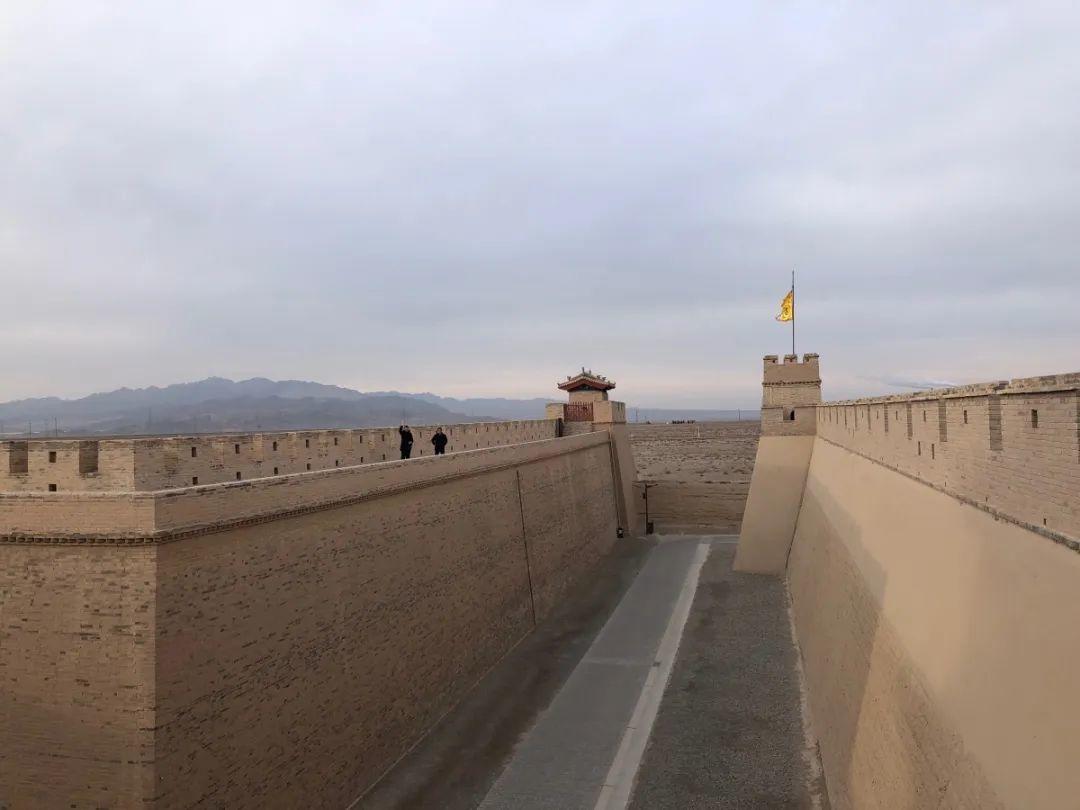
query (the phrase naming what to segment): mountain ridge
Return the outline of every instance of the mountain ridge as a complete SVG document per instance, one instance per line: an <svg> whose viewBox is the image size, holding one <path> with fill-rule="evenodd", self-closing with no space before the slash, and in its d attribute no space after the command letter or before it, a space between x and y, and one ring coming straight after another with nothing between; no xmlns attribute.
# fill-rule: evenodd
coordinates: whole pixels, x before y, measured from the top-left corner
<svg viewBox="0 0 1080 810"><path fill-rule="evenodd" d="M139 388L125 387L68 399L53 396L21 399L0 403L0 435L52 434L115 435L366 427L385 426L403 421L421 424L544 418L544 404L553 400L541 398L518 399L502 397L458 398L440 396L431 392L411 393L392 391L363 392L337 385L300 380L272 380L262 376L236 381L213 375L202 380ZM673 419L734 419L735 410L627 409L655 422Z"/></svg>

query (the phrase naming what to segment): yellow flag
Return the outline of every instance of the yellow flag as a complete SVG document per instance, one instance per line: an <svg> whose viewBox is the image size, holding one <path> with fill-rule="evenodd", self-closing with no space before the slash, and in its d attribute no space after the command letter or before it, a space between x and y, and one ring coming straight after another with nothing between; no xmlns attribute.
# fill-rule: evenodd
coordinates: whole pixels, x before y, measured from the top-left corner
<svg viewBox="0 0 1080 810"><path fill-rule="evenodd" d="M781 302L780 314L774 318L778 321L783 322L793 321L794 317L794 292L792 289Z"/></svg>

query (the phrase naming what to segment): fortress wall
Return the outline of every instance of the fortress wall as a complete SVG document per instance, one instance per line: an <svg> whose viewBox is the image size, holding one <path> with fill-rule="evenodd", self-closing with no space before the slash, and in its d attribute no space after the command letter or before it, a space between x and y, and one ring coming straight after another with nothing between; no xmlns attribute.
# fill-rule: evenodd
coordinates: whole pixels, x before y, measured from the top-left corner
<svg viewBox="0 0 1080 810"><path fill-rule="evenodd" d="M158 777L168 788L160 807L186 806L201 800L220 807L345 806L373 782L533 626L534 614L540 619L615 541L615 516L610 456L606 433L549 442L546 455L530 445L481 451L485 464L466 458L387 464L402 471L427 470L428 479L401 480L399 489L369 500L161 546L159 560ZM348 477L377 476L383 472L373 467ZM444 469L447 463L461 465L455 478Z"/></svg>
<svg viewBox="0 0 1080 810"><path fill-rule="evenodd" d="M807 353L801 363L795 354L785 355L782 365L774 355L765 355L761 417L761 439L758 445L749 495L734 565L736 571L766 574L782 574L786 568L817 431L817 407L821 400L820 362L817 354Z"/></svg>
<svg viewBox="0 0 1080 810"><path fill-rule="evenodd" d="M747 500L748 482L721 482L712 484L674 481L658 481L648 486L648 518L654 523L656 531L661 534L694 533L738 533ZM639 483L634 486L636 511L641 521L645 520L646 508L643 485Z"/></svg>
<svg viewBox="0 0 1080 810"><path fill-rule="evenodd" d="M49 484L55 484L57 491L129 491L134 489L134 448L132 440L106 440L30 439L0 441L0 491L49 491Z"/></svg>
<svg viewBox="0 0 1080 810"><path fill-rule="evenodd" d="M644 484L648 482L648 515L658 533L738 533L746 505L759 435L757 422L697 422L684 424L628 424L638 480L632 488L632 502L640 520L644 521L646 508Z"/></svg>
<svg viewBox="0 0 1080 810"><path fill-rule="evenodd" d="M1070 374L893 397L825 404L817 409L817 434L831 442L935 486L952 495L1003 516L1069 540L1080 540L1080 395L1080 374Z"/></svg>
<svg viewBox="0 0 1080 810"><path fill-rule="evenodd" d="M802 404L802 406L777 408L769 407L763 407L761 411L761 433L766 436L799 436L814 435L814 422L817 417L815 406ZM794 412L794 419L785 419L785 412Z"/></svg>
<svg viewBox="0 0 1080 810"><path fill-rule="evenodd" d="M868 429L865 403L832 408L834 416L821 422L822 435L815 442L788 568L794 619L804 662L810 707L833 805L837 810L891 810L897 807L1054 809L1073 806L1080 791L1080 772L1075 767L1075 730L1080 727L1080 703L1073 699L1080 647L1074 619L1080 614L1080 554L1060 543L965 503L932 485L975 479L992 502L1017 478L1025 456L1036 480L1047 480L1038 465L1076 463L1066 429L1051 427L1073 414L1056 392L1011 397L1003 403L1003 455L1001 474L972 467L967 479L955 477L956 466L940 470L948 456L929 459L911 453L905 423L886 437L872 402ZM978 459L984 453L975 417L980 401L947 402L948 448ZM860 426L845 441L905 464L907 476L838 446L845 412L852 432L857 409ZM1022 429L1024 411L1064 405L1064 413L1040 425L1038 437ZM913 441L935 441L932 402L922 429L921 404L913 403ZM948 421L967 406L971 437ZM1046 434L1063 440L1059 455L1047 453ZM1023 501L996 501L1016 510Z"/></svg>
<svg viewBox="0 0 1080 810"><path fill-rule="evenodd" d="M0 492L48 491L50 483L59 491L149 491L359 465L399 459L399 435L396 427L349 430L323 430L102 440L33 439L0 442ZM552 420L520 420L501 422L463 423L443 426L449 438L447 453L554 438L557 424ZM434 454L430 439L436 426L413 426L415 458ZM83 444L97 447L96 470L87 473L86 454L79 455Z"/></svg>
<svg viewBox="0 0 1080 810"><path fill-rule="evenodd" d="M517 471L521 496L521 519L537 618L545 616L554 608L585 570L590 570L611 547L619 524L617 503L619 482L613 469L610 447L606 441L602 444L594 444L587 453L560 456L543 463L521 466Z"/></svg>
<svg viewBox="0 0 1080 810"><path fill-rule="evenodd" d="M17 590L4 589L4 665L19 666L26 650L41 649L43 660L29 660L19 678L61 667L71 649L70 633L100 625L117 636L107 644L87 638L78 667L96 675L14 688L0 680L7 722L0 723L0 763L11 773L39 774L63 766L62 780L13 783L8 799L13 806L65 804L69 795L94 795L94 807L125 807L140 785L144 803L153 806L346 806L379 776L580 580L615 541L616 501L608 432L420 459L149 493L5 494L6 520L33 525L28 537L0 537L0 568ZM59 728L90 711L98 712L85 738L111 766L69 757ZM151 504L111 536L101 521L79 534L84 519L111 506L128 515L131 503ZM47 690L57 709L46 734L16 732L39 711L33 697ZM31 622L42 605L52 605L32 636L8 630ZM24 577L29 559L50 576ZM17 517L34 503L46 505L32 519ZM62 571L77 571L77 590ZM107 544L118 538L145 545ZM139 721L117 723L112 714Z"/></svg>
<svg viewBox="0 0 1080 810"><path fill-rule="evenodd" d="M153 788L153 765L155 614L154 608L155 554L154 548L116 549L58 546L1 545L0 554L0 808L89 807L136 808Z"/></svg>
<svg viewBox="0 0 1080 810"><path fill-rule="evenodd" d="M735 570L749 573L782 574L788 564L788 555L795 532L815 441L814 436L788 436L762 435L758 445L751 485L734 565Z"/></svg>
<svg viewBox="0 0 1080 810"><path fill-rule="evenodd" d="M129 538L135 543L142 543L154 534L157 503L152 493L119 492L115 493L0 493L0 544L27 538L27 542L37 538L79 538L86 543L98 538Z"/></svg>

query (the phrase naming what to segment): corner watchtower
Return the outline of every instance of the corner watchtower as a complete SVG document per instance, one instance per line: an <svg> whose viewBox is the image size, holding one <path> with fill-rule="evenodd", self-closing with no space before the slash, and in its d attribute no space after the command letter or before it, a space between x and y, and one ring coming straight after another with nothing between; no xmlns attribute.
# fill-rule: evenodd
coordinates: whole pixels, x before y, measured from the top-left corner
<svg viewBox="0 0 1080 810"><path fill-rule="evenodd" d="M608 400L608 392L616 387L615 382L599 374L594 374L591 370L587 370L583 367L580 373L570 377L564 382L556 384L559 389L568 392L570 402L592 402Z"/></svg>
<svg viewBox="0 0 1080 810"><path fill-rule="evenodd" d="M763 375L763 393L761 415L761 435L766 436L799 436L816 435L816 405L822 402L818 353L804 354L801 363L797 355L785 355L781 364L777 355L764 356Z"/></svg>
<svg viewBox="0 0 1080 810"><path fill-rule="evenodd" d="M776 355L764 356L761 432L734 567L737 571L757 573L783 574L786 568L816 438L817 406L822 400L818 354L805 354L801 363L797 355L784 356L782 364Z"/></svg>
<svg viewBox="0 0 1080 810"><path fill-rule="evenodd" d="M559 389L568 393L568 403L551 403L546 406L546 417L550 419L562 419L568 426L589 423L587 430L592 430L595 424L617 424L625 422L625 403L609 400L608 392L617 386L614 381L588 370L583 367L580 373L567 377L566 381L556 384ZM569 432L580 432L575 429Z"/></svg>
<svg viewBox="0 0 1080 810"><path fill-rule="evenodd" d="M550 403L546 405L546 419L558 420L557 435L566 436L601 431L609 432L611 445L614 450L612 457L614 473L617 479L617 508L620 532L628 531L634 536L640 535L644 527L643 518L634 507L634 484L636 472L626 421L626 403L609 399L609 392L616 387L616 383L604 376L582 367L580 372L557 384L558 388L569 395L566 403Z"/></svg>

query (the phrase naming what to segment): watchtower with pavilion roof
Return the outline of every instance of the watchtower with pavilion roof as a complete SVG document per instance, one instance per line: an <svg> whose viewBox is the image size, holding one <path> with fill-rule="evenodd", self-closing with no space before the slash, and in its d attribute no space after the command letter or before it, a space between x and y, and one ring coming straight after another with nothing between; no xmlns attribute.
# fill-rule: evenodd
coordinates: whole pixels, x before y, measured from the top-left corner
<svg viewBox="0 0 1080 810"><path fill-rule="evenodd" d="M567 377L565 381L557 384L558 389L568 392L568 403L552 403L547 406L547 418L561 419L568 428L567 432L580 432L593 429L594 425L625 423L625 403L609 400L608 392L616 387L616 382L583 367L579 373Z"/></svg>
<svg viewBox="0 0 1080 810"><path fill-rule="evenodd" d="M616 387L615 382L582 367L581 372L572 376L568 376L566 381L557 385L558 389L569 392L569 402L592 402L608 400L608 392Z"/></svg>
<svg viewBox="0 0 1080 810"><path fill-rule="evenodd" d="M628 531L633 535L639 535L644 528L643 517L636 508L634 485L636 474L626 421L625 403L609 399L609 392L616 387L616 382L583 367L580 372L567 377L565 381L557 383L557 387L569 395L566 403L549 403L546 407L546 418L559 420L558 435L566 436L605 431L610 434L610 441L617 451L613 456L619 481L617 503L620 531Z"/></svg>

